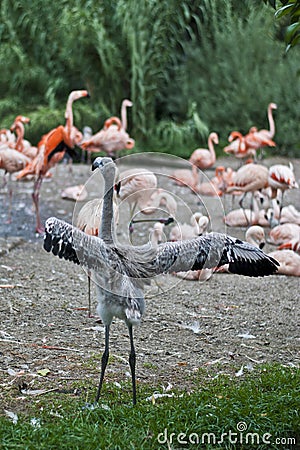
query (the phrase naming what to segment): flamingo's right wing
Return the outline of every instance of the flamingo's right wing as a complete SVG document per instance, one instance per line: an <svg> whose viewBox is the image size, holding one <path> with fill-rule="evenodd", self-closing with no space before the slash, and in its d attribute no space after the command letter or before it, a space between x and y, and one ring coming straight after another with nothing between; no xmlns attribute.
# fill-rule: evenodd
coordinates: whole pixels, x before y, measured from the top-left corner
<svg viewBox="0 0 300 450"><path fill-rule="evenodd" d="M156 259L155 263L158 273L165 273L186 271L193 270L200 270L204 268L215 268L229 264L229 272L249 276L260 276L271 275L277 271L278 262L258 248L248 243L224 234L214 233L210 233L191 240L172 242L167 242L158 246Z"/></svg>

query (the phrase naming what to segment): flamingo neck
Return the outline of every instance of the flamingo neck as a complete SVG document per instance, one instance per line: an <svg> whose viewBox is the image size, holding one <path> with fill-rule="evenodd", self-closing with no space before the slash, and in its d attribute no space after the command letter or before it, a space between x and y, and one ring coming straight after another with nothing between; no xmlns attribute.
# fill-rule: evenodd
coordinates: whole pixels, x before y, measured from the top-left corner
<svg viewBox="0 0 300 450"><path fill-rule="evenodd" d="M17 135L16 146L16 147L20 152L23 148L23 142L22 142L24 137L25 131L24 125L22 123L18 123L15 130Z"/></svg>
<svg viewBox="0 0 300 450"><path fill-rule="evenodd" d="M215 163L216 159L216 156L214 148L214 144L211 137L209 137L208 140L208 148L212 157Z"/></svg>
<svg viewBox="0 0 300 450"><path fill-rule="evenodd" d="M122 127L126 132L127 126L127 109L126 104L123 103L121 109L121 119Z"/></svg>
<svg viewBox="0 0 300 450"><path fill-rule="evenodd" d="M107 243L113 243L114 233L114 215L113 202L114 188L114 184L115 172L114 174L105 177L103 202L102 209L102 218L99 236Z"/></svg>
<svg viewBox="0 0 300 450"><path fill-rule="evenodd" d="M72 107L73 101L72 97L68 99L66 107L65 115L66 123L65 127L68 135L69 136L71 135L71 131L73 126L73 114Z"/></svg>
<svg viewBox="0 0 300 450"><path fill-rule="evenodd" d="M275 122L273 116L272 109L269 105L268 112L269 129L269 131L272 138L275 134Z"/></svg>

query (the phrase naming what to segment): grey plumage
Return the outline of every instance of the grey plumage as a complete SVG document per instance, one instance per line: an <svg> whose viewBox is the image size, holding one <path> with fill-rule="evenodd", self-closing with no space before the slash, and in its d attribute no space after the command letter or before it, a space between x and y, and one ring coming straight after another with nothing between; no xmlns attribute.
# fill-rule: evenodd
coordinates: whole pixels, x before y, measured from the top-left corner
<svg viewBox="0 0 300 450"><path fill-rule="evenodd" d="M46 231L44 245L45 250L66 259L82 265L98 273L105 267L108 271L112 268L120 274L136 279L147 280L156 275L180 271L197 270L205 268L216 268L229 263L229 272L249 276L263 276L270 275L276 272L278 264L275 260L256 247L233 237L218 233L212 233L190 240L163 243L154 248L148 244L136 247L111 244L107 245L101 238L89 236L67 223L55 218L51 218L46 221Z"/></svg>
<svg viewBox="0 0 300 450"><path fill-rule="evenodd" d="M53 217L46 220L44 246L45 250L65 259L84 266L90 270L93 278L96 283L99 306L98 311L106 327L105 342L105 350L102 357L102 368L96 401L98 401L102 385L104 374L108 359L109 328L114 316L123 319L127 325L129 330L131 349L129 360L132 375L133 397L133 403L136 403L135 382L135 354L133 342L132 326L139 323L145 308L143 290L144 285L150 282L152 278L159 274L219 267L228 263L229 272L251 276L263 276L275 273L278 265L277 261L263 253L259 248L235 238L224 234L212 233L190 240L164 243L152 248L151 243L138 247L119 245L116 241L114 230L113 209L112 205L114 178L116 166L110 158L97 158L94 162L94 168L99 167L104 177L105 183L105 192L103 202L103 211L101 227L99 237L90 236L69 224Z"/></svg>

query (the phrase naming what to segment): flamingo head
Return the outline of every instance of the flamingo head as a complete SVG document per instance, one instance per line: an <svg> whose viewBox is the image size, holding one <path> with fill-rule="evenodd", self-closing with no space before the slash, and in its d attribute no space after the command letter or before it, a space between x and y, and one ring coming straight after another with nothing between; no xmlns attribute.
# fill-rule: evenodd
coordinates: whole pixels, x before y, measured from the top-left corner
<svg viewBox="0 0 300 450"><path fill-rule="evenodd" d="M243 137L242 134L238 131L232 131L229 136L228 139L229 142L231 142L236 139L240 139L240 141Z"/></svg>

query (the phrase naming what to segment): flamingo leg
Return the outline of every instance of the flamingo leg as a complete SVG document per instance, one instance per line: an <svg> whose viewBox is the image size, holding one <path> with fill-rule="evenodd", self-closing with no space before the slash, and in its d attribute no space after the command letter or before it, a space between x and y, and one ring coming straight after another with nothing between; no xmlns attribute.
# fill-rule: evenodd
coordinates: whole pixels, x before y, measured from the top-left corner
<svg viewBox="0 0 300 450"><path fill-rule="evenodd" d="M239 205L243 210L244 208L243 203L245 198L247 194L247 192L244 192L239 201Z"/></svg>
<svg viewBox="0 0 300 450"><path fill-rule="evenodd" d="M12 221L12 198L13 192L11 184L11 174L9 174L9 181L7 182L8 188L8 196L9 200L8 209L8 217L5 223L8 224L10 224Z"/></svg>
<svg viewBox="0 0 300 450"><path fill-rule="evenodd" d="M90 273L88 273L88 317L91 318L91 284Z"/></svg>
<svg viewBox="0 0 300 450"><path fill-rule="evenodd" d="M131 324L128 324L129 335L130 339L131 350L129 356L129 364L131 369L132 385L132 393L133 405L137 404L136 403L136 375L135 371L136 365L136 355L134 346L133 335L133 328Z"/></svg>
<svg viewBox="0 0 300 450"><path fill-rule="evenodd" d="M102 387L106 368L108 362L109 354L109 337L110 325L106 325L105 328L105 348L101 361L101 372L99 384L96 396L95 402L99 402L98 401L100 397Z"/></svg>
<svg viewBox="0 0 300 450"><path fill-rule="evenodd" d="M286 191L282 190L281 195L280 206L279 213L279 217L278 219L280 224L281 215L283 206L283 202L284 192Z"/></svg>
<svg viewBox="0 0 300 450"><path fill-rule="evenodd" d="M44 178L40 175L36 181L35 180L32 196L33 202L35 207L36 217L36 232L40 234L44 232L40 217L39 204L39 200L40 190L43 179Z"/></svg>

